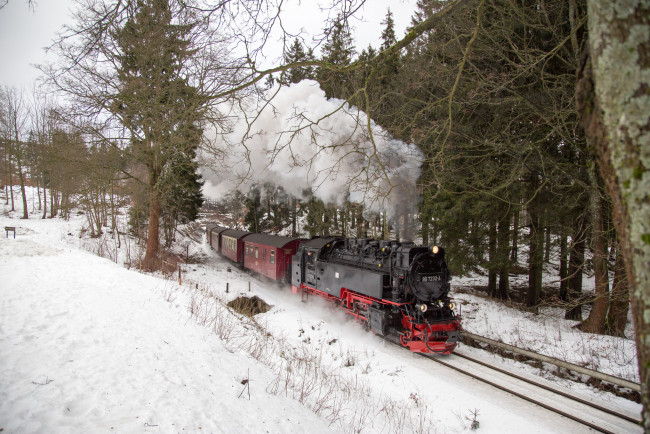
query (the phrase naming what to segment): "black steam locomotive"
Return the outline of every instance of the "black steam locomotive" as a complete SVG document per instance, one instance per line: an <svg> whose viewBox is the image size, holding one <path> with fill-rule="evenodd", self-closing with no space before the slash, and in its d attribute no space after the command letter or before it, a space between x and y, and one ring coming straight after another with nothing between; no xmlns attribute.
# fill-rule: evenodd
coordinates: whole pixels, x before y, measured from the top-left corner
<svg viewBox="0 0 650 434"><path fill-rule="evenodd" d="M454 312L455 305L448 297L450 289L450 275L444 259L444 250L436 246L426 247L416 246L412 243L401 243L394 241L379 241L367 239L325 238L316 238L300 244L292 260L291 284L294 292L306 292L315 294L333 301L364 322L376 333L383 336L394 334L398 335L403 346L415 352L427 352L450 353L457 346L460 330L460 319Z"/></svg>
<svg viewBox="0 0 650 434"><path fill-rule="evenodd" d="M206 233L209 244L221 254L245 268L277 281L290 281L294 292L304 295L314 294L331 301L365 324L374 332L383 336L398 336L402 345L415 352L432 353L451 353L457 345L461 329L459 316L454 312L455 306L449 297L450 275L444 259L444 250L436 246L424 247L410 243L329 237L319 237L309 240L251 233L229 229L208 223Z"/></svg>

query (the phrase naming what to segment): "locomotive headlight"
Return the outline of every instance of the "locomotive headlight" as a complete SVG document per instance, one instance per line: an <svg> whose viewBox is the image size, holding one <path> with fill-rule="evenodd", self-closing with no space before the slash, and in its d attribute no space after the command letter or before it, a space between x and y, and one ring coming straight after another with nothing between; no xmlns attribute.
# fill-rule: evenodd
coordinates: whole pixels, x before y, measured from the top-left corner
<svg viewBox="0 0 650 434"><path fill-rule="evenodd" d="M439 247L434 245L434 246L431 247L431 251L433 254L437 254L439 251Z"/></svg>
<svg viewBox="0 0 650 434"><path fill-rule="evenodd" d="M452 310L454 310L456 308L456 304L454 302L450 302L449 304L449 308Z"/></svg>
<svg viewBox="0 0 650 434"><path fill-rule="evenodd" d="M423 312L423 313L427 311L428 307L426 304L420 304L419 306L415 306L422 312Z"/></svg>

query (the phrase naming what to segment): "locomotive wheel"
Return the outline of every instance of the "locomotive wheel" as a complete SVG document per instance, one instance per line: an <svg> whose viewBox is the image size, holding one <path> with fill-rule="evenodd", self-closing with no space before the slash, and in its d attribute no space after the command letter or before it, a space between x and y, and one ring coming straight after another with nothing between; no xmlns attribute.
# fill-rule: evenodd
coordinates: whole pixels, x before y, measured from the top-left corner
<svg viewBox="0 0 650 434"><path fill-rule="evenodd" d="M403 333L401 334L400 335L400 342L402 346L407 347L408 347L408 342L410 342L410 333Z"/></svg>

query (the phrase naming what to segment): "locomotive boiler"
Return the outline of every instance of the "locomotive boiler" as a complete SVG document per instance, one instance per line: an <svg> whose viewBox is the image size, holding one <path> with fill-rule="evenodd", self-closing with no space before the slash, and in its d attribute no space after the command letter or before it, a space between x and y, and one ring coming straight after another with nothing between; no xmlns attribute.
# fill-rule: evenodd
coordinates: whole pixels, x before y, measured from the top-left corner
<svg viewBox="0 0 650 434"><path fill-rule="evenodd" d="M455 312L455 305L449 297L450 275L445 260L445 250L436 246L425 247L393 241L328 237L302 241L292 259L291 280L293 292L314 294L334 302L368 326L375 333L384 336L393 335L398 336L401 344L415 352L451 353L456 346L460 336L460 318Z"/></svg>

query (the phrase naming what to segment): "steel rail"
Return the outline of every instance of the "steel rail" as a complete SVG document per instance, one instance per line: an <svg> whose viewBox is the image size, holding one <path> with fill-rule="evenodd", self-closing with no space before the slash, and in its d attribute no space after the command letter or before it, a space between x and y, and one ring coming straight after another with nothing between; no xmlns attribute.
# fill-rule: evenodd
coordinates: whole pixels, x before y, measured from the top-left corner
<svg viewBox="0 0 650 434"><path fill-rule="evenodd" d="M510 345L464 331L463 330L462 335L477 341L486 343L508 351L526 356L536 360L545 362L571 370L575 372L587 375L619 386L628 388L634 391L641 392L640 384L627 380L577 365L548 356L536 353Z"/></svg>
<svg viewBox="0 0 650 434"><path fill-rule="evenodd" d="M610 431L591 422L574 415L528 396L510 389L507 387L473 373L447 362L441 360L439 356L423 353L412 353L428 359L489 385L552 412L558 414L592 429L596 431L608 434L614 434L614 432ZM392 336L384 336L385 340L401 347L400 341ZM638 424L638 421L616 413L614 416L619 417L624 416L623 419L632 423ZM564 396L563 394L553 388L549 388L551 392ZM512 374L506 371L504 374L519 379L516 374ZM499 369L490 365L484 364L487 367L499 371ZM568 396L569 399L580 402L578 399ZM603 411L598 408L591 406L598 410ZM608 410L604 412L611 414Z"/></svg>
<svg viewBox="0 0 650 434"><path fill-rule="evenodd" d="M486 379L463 369L443 361L436 358L428 357L424 354L421 355L427 357L427 358L464 374L515 396L519 398L544 408L552 412L563 416L586 426L599 432L610 434L616 434L612 431L610 431L603 428L564 411L556 408L518 392L516 392L506 387L492 381Z"/></svg>
<svg viewBox="0 0 650 434"><path fill-rule="evenodd" d="M581 398L570 395L570 394L552 387L524 377L473 358L455 351L452 356L463 358L501 373L551 392L601 411L636 424L640 424L641 421L632 417L619 413L616 411L606 407L591 402Z"/></svg>

